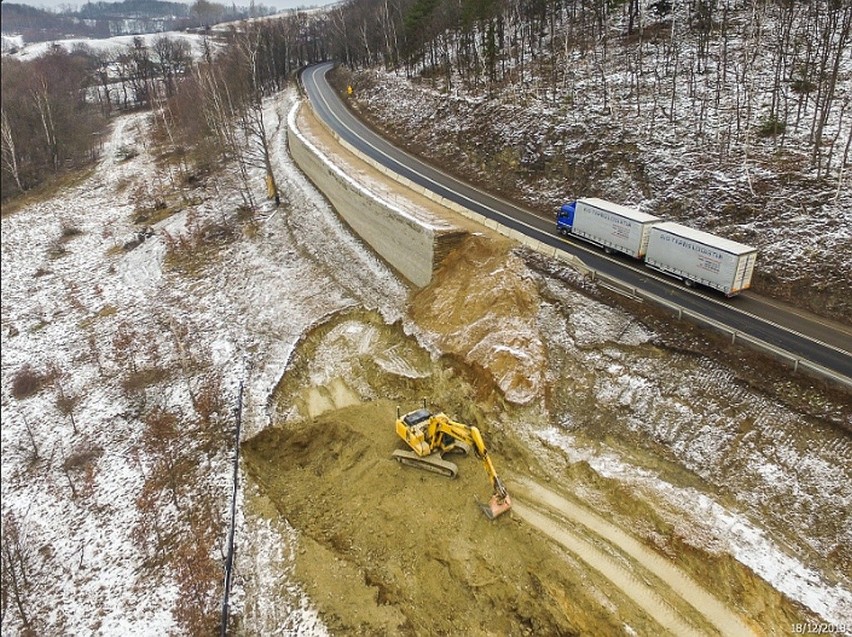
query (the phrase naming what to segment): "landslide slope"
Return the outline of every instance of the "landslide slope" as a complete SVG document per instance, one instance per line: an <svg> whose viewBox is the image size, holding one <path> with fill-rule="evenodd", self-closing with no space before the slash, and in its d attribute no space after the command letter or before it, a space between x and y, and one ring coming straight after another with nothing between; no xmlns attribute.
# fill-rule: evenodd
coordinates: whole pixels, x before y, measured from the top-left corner
<svg viewBox="0 0 852 637"><path fill-rule="evenodd" d="M666 350L648 342L648 332L623 313L606 310L577 291L554 296L553 283L538 277L507 246L474 237L444 262L431 285L412 296L408 322L386 323L380 314L357 308L331 315L303 335L268 405L275 424L242 445L247 471L260 488L267 513L286 520L296 531L295 576L331 634L470 635L699 635L784 634L792 624L815 617L727 554L709 551L691 542L690 528L670 519L657 493L637 493L620 481L600 474L587 461L569 461L564 449L554 442L551 408L561 409L556 391L567 377L580 402L572 413L595 416L588 426L610 441L624 414L610 410L592 390L601 374L621 369L594 357L627 361L636 356L667 357ZM486 474L473 457L458 459L460 473L455 481L399 465L390 454L402 446L393 429L398 404L405 412L419 406L421 397L456 419L481 427L498 472L506 480L516 507L490 523L475 504L491 495ZM582 374L545 373L560 350L543 337L554 313L571 315L571 329L558 329L564 351L586 356L575 364ZM698 481L674 465L666 469L674 480Z"/></svg>

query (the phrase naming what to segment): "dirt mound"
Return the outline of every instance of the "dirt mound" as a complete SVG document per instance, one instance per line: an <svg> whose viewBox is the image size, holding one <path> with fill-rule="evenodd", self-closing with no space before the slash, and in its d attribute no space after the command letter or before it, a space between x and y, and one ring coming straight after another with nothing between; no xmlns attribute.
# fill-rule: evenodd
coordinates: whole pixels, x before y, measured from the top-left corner
<svg viewBox="0 0 852 637"><path fill-rule="evenodd" d="M455 481L397 464L390 455L400 444L392 429L396 405L384 400L325 413L316 419L266 431L245 443L243 450L246 467L278 509L302 534L295 571L333 634L504 634L621 634L623 621L636 628L648 621L623 600L613 614L590 572L580 568L511 512L490 523L475 504L488 498L491 490L485 472L474 457L458 458L459 474ZM493 458L498 469L507 459L497 456Z"/></svg>
<svg viewBox="0 0 852 637"><path fill-rule="evenodd" d="M507 399L515 404L529 404L543 392L545 350L536 325L539 302L538 288L522 260L508 252L511 246L508 241L472 236L444 260L432 283L414 296L410 306L410 314L420 327L431 333L441 351L462 355L468 363L476 364L489 371Z"/></svg>

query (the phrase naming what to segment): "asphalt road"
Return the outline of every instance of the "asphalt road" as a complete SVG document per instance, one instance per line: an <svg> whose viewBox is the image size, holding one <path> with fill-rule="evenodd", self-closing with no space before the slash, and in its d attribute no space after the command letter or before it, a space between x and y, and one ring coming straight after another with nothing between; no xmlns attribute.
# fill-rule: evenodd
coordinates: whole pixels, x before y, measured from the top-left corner
<svg viewBox="0 0 852 637"><path fill-rule="evenodd" d="M333 64L325 63L307 68L302 75L302 83L316 114L349 143L377 161L414 182L454 202L549 245L579 257L590 268L620 281L629 288L638 288L723 324L733 331L755 337L787 352L793 357L810 362L845 377L846 386L852 386L852 328L807 313L749 292L728 299L714 291L687 288L677 281L661 276L626 257L608 255L595 247L561 237L555 232L555 217L526 210L467 184L433 167L392 145L359 121L343 103L324 76ZM560 202L554 202L554 213Z"/></svg>

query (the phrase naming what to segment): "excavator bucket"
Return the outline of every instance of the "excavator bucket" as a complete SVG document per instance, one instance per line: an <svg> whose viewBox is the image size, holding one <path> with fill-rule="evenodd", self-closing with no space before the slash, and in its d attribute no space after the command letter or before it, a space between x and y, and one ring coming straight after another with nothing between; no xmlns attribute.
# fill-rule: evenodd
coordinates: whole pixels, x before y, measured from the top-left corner
<svg viewBox="0 0 852 637"><path fill-rule="evenodd" d="M501 498L495 493L487 503L477 502L485 515L491 520L495 519L506 512L511 509L512 504L511 499L507 494L505 498Z"/></svg>

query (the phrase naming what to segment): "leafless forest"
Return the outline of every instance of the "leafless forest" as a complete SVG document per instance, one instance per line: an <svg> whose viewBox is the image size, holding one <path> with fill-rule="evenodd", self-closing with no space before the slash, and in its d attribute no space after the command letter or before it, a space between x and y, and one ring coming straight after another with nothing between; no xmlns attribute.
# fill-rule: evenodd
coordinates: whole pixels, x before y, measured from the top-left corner
<svg viewBox="0 0 852 637"><path fill-rule="evenodd" d="M459 82L466 88L488 92L508 86L520 103L532 96L566 104L580 94L612 117L644 122L639 128L647 140L685 120L702 150L722 159L766 151L803 158L818 177L841 174L849 159L852 125L849 91L842 84L851 71L852 5L838 0L801 3L781 0L745 1L700 0L685 2L598 1L526 2L411 0L357 0L322 14L302 14L248 25L223 34L227 62L215 64L229 83L255 85L265 91L279 89L302 64L334 58L355 69L379 65L432 80L448 92ZM117 56L98 54L81 46L69 53L58 48L39 60L23 62L3 57L2 120L4 199L43 180L46 174L84 162L97 152L97 137L106 117L117 110L160 107L179 92L178 84L203 83L185 45L163 36L150 48L140 41ZM239 101L244 91L229 91L231 103ZM240 57L238 73L231 72ZM207 54L200 65L211 63Z"/></svg>

